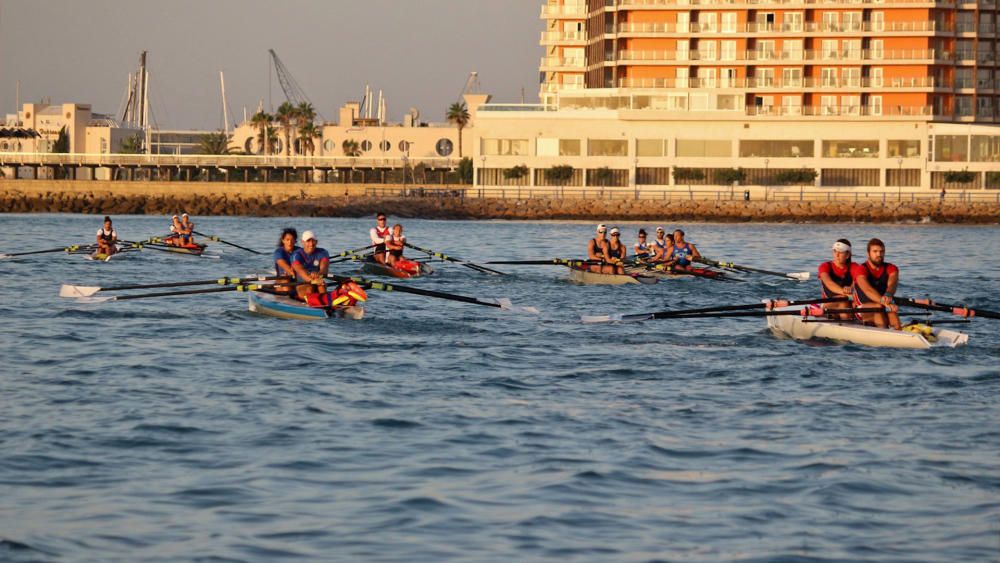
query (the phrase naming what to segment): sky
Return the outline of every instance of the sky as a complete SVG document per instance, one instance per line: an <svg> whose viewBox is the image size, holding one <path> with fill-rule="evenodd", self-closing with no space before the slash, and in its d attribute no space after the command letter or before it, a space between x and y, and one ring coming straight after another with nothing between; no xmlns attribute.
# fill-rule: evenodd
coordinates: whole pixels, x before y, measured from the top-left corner
<svg viewBox="0 0 1000 563"><path fill-rule="evenodd" d="M523 88L526 103L538 100L538 64L543 52L539 44L541 0L46 0L0 0L0 115L15 112L17 80L21 82L21 103L40 101L90 103L96 113L117 114L123 106L129 72L135 72L141 50L148 51L151 109L158 128L220 129L223 123L219 71L225 71L226 94L232 117L242 120L244 106L251 114L261 102L277 107L285 98L270 67L269 49L273 48L325 120L336 121L338 108L346 101L360 101L366 83L385 92L389 119L398 122L411 107L419 108L423 121L443 121L447 106L458 100L471 70L478 72L481 88L499 102L520 102Z"/></svg>

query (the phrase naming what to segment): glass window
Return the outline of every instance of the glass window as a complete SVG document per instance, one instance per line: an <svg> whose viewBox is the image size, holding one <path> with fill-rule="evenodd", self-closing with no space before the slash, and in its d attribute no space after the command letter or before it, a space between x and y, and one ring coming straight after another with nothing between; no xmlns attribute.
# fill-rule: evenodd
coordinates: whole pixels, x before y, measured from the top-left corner
<svg viewBox="0 0 1000 563"><path fill-rule="evenodd" d="M971 150L972 156L971 160L977 162L1000 162L1000 136L973 135L971 138Z"/></svg>
<svg viewBox="0 0 1000 563"><path fill-rule="evenodd" d="M373 145L371 141L369 140L366 140L362 141L361 146L362 151L367 152L371 150Z"/></svg>
<svg viewBox="0 0 1000 563"><path fill-rule="evenodd" d="M325 151L329 152L334 150L334 141L330 139L328 139L324 141L323 145L324 151ZM252 152L249 149L249 142L248 144L248 148L246 152L248 153Z"/></svg>
<svg viewBox="0 0 1000 563"><path fill-rule="evenodd" d="M935 161L956 162L968 161L968 136L964 135L936 135L934 142L934 153Z"/></svg>
<svg viewBox="0 0 1000 563"><path fill-rule="evenodd" d="M581 145L581 141L578 139L559 139L559 156L579 156L582 154Z"/></svg>
<svg viewBox="0 0 1000 563"><path fill-rule="evenodd" d="M453 142L449 139L445 138L440 138L437 142L435 146L436 151L439 156L446 157L450 156L453 152L454 146Z"/></svg>
<svg viewBox="0 0 1000 563"><path fill-rule="evenodd" d="M528 154L528 148L529 144L527 139L484 139L482 141L482 154L498 156L519 156Z"/></svg>
<svg viewBox="0 0 1000 563"><path fill-rule="evenodd" d="M814 144L812 140L745 140L740 142L740 157L810 157L814 156Z"/></svg>
<svg viewBox="0 0 1000 563"><path fill-rule="evenodd" d="M660 157L665 156L665 141L660 139L639 139L636 141L637 147L637 156L644 157Z"/></svg>
<svg viewBox="0 0 1000 563"><path fill-rule="evenodd" d="M879 142L876 140L865 141L857 140L836 140L834 141L823 141L823 151L822 156L828 158L877 158L879 154Z"/></svg>
<svg viewBox="0 0 1000 563"><path fill-rule="evenodd" d="M553 138L538 138L536 141L536 156L558 156L559 152L559 139Z"/></svg>
<svg viewBox="0 0 1000 563"><path fill-rule="evenodd" d="M920 156L920 142L917 140L888 140L888 156L891 158L902 157L907 158Z"/></svg>
<svg viewBox="0 0 1000 563"><path fill-rule="evenodd" d="M678 139L676 142L676 156L681 157L732 157L731 141L727 140L698 140Z"/></svg>
<svg viewBox="0 0 1000 563"><path fill-rule="evenodd" d="M388 141L384 140L380 142L379 147L382 152L388 152L391 148L391 143Z"/></svg>
<svg viewBox="0 0 1000 563"><path fill-rule="evenodd" d="M627 141L623 139L588 139L588 156L627 156Z"/></svg>

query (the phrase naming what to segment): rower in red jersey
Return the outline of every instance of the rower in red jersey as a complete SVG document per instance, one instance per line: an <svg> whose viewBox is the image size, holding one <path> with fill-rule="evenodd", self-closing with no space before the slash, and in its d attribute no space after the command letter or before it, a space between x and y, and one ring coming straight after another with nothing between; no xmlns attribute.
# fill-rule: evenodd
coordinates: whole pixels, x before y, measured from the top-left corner
<svg viewBox="0 0 1000 563"><path fill-rule="evenodd" d="M863 264L852 264L851 272L854 282L854 305L860 307L884 306L888 311L884 313L863 313L858 315L863 322L882 328L890 327L896 330L902 330L898 314L898 308L893 302L898 283L899 272L896 266L884 261L885 245L879 238L873 238L868 243L867 248L868 258Z"/></svg>
<svg viewBox="0 0 1000 563"><path fill-rule="evenodd" d="M825 304L825 309L830 310L848 308L852 306L850 301L853 296L854 284L851 268L852 247L850 241L846 239L839 239L832 245L832 260L822 263L818 269L818 277L821 282L821 298L843 297L844 301ZM837 316L841 320L851 320L850 314L844 313Z"/></svg>

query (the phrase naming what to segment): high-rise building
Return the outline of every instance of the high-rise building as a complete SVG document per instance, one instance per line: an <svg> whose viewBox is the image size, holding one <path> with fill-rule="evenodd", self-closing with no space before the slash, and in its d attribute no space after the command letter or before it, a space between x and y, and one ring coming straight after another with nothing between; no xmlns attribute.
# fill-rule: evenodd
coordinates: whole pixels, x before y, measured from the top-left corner
<svg viewBox="0 0 1000 563"><path fill-rule="evenodd" d="M577 90L614 89L616 93L643 92L647 104L670 111L718 112L720 116L843 116L900 117L930 121L991 123L998 120L1000 68L997 63L998 1L827 0L547 0L540 13L544 20L541 99L548 104Z"/></svg>

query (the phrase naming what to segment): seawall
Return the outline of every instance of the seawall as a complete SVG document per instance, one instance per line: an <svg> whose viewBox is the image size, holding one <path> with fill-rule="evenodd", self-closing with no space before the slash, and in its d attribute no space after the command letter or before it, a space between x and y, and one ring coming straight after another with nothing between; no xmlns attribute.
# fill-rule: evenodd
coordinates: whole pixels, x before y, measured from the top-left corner
<svg viewBox="0 0 1000 563"><path fill-rule="evenodd" d="M170 214L183 211L196 215L359 217L371 215L379 209L394 216L440 219L577 220L679 220L745 222L920 222L983 224L1000 224L1000 206L995 202L946 200L888 201L874 200L846 201L638 200L630 199L596 200L546 198L520 199L489 199L450 197L373 197L364 195L365 186L324 184L249 184L17 180L0 183L0 213Z"/></svg>

